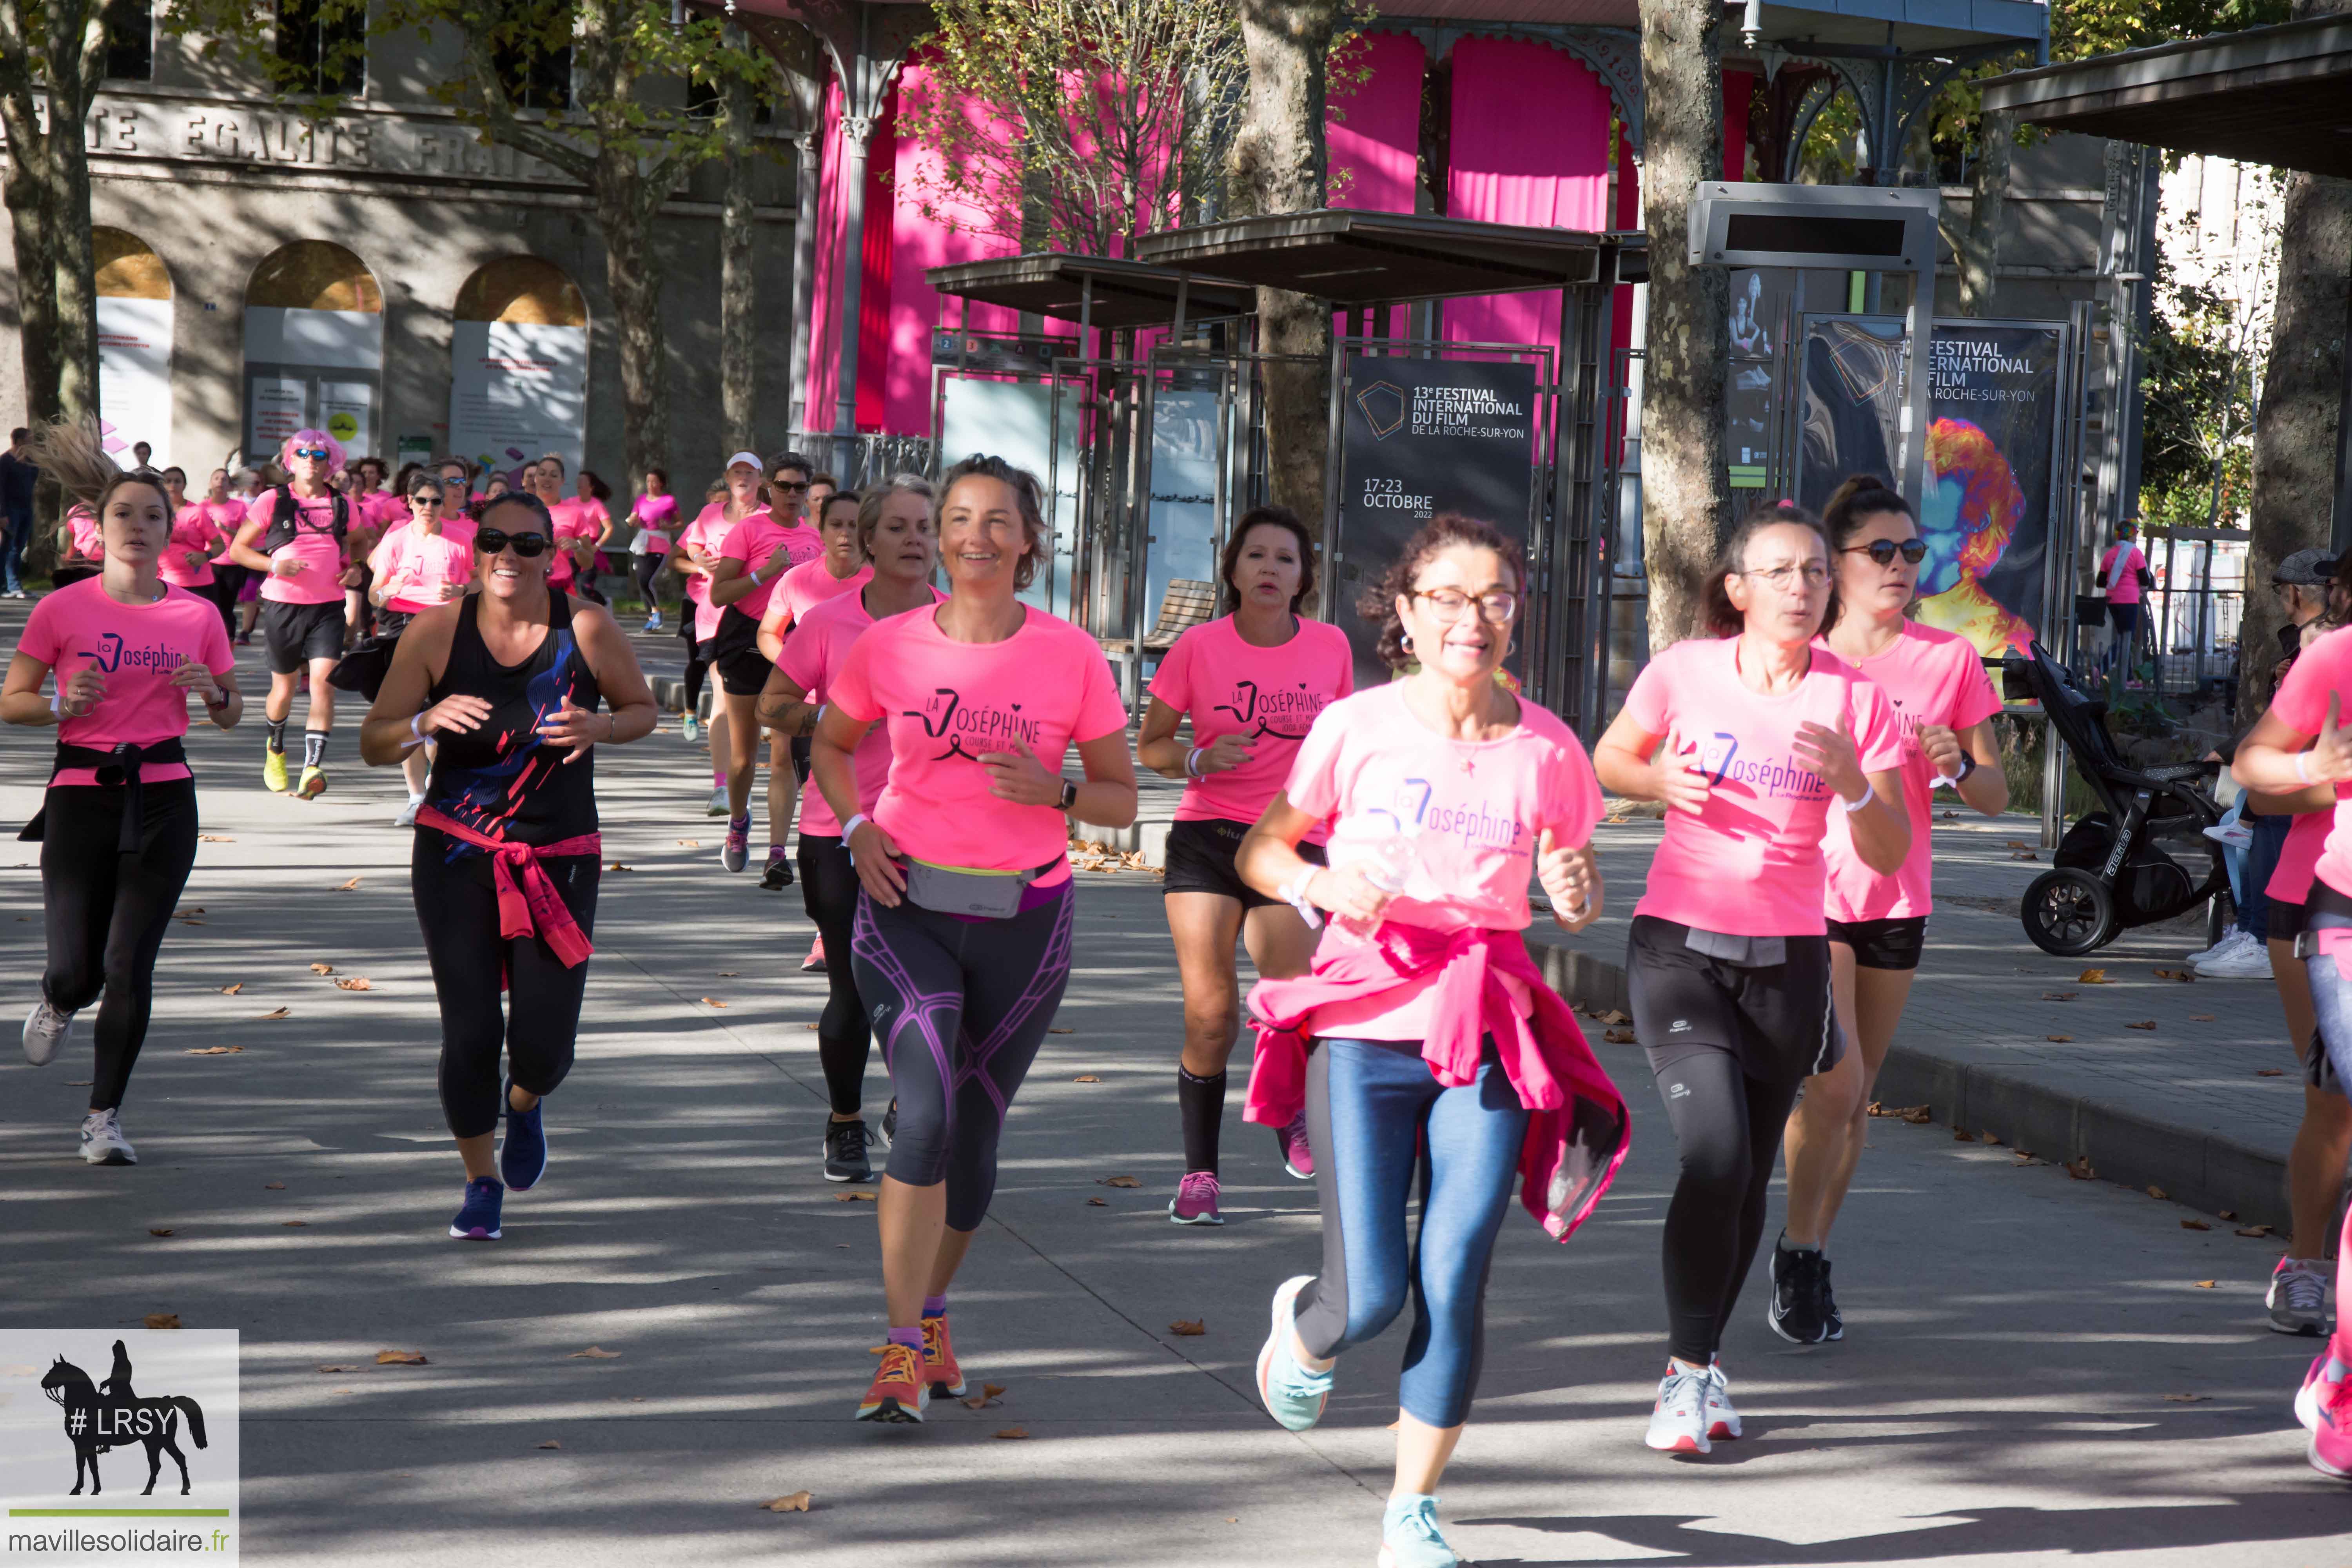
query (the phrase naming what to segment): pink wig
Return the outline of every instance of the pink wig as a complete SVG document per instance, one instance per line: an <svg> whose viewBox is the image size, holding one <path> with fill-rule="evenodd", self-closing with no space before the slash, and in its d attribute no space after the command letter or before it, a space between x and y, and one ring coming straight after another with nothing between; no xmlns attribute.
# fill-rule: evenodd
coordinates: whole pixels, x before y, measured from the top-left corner
<svg viewBox="0 0 2352 1568"><path fill-rule="evenodd" d="M295 432L282 444L277 458L279 466L290 472L293 454L297 447L323 444L329 452L329 469L330 473L342 469L346 461L346 454L340 442L326 432L316 428L305 428Z"/></svg>

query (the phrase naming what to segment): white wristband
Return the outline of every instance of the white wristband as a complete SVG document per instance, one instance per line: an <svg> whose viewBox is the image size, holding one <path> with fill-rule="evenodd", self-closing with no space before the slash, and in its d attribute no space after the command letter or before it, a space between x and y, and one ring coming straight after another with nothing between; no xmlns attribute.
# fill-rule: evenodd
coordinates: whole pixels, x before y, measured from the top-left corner
<svg viewBox="0 0 2352 1568"><path fill-rule="evenodd" d="M1865 779L1865 795L1853 802L1849 803L1841 800L1840 804L1844 811L1850 814L1857 812L1868 805L1874 797L1874 785Z"/></svg>
<svg viewBox="0 0 2352 1568"><path fill-rule="evenodd" d="M1198 765L1199 760L1206 748L1196 746L1188 752L1184 765L1185 772L1188 776L1197 778L1202 776Z"/></svg>
<svg viewBox="0 0 2352 1568"><path fill-rule="evenodd" d="M1321 914L1306 897L1305 888L1320 868L1309 867L1297 877L1277 889L1278 896L1297 910L1310 930L1319 930L1324 922Z"/></svg>
<svg viewBox="0 0 2352 1568"><path fill-rule="evenodd" d="M2308 774L2307 762L2308 752L2299 752L2294 754L2294 766L2297 779L2302 783L2308 785L2314 783Z"/></svg>
<svg viewBox="0 0 2352 1568"><path fill-rule="evenodd" d="M749 580L755 587L762 585L762 581L757 570L747 570L747 576Z"/></svg>
<svg viewBox="0 0 2352 1568"><path fill-rule="evenodd" d="M418 745L429 743L429 739L421 729L421 721L424 715L421 711L412 718L410 729L412 739L402 742L402 750L406 751Z"/></svg>
<svg viewBox="0 0 2352 1568"><path fill-rule="evenodd" d="M870 821L869 816L861 812L855 815L843 826L841 835L843 845L845 849L849 847L849 841L857 826Z"/></svg>

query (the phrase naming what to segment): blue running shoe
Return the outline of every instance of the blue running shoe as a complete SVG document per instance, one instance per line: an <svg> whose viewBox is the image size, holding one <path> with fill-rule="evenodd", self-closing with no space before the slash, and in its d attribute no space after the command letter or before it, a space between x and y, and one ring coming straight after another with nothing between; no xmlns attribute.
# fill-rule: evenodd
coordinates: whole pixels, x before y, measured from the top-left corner
<svg viewBox="0 0 2352 1568"><path fill-rule="evenodd" d="M1294 1335L1296 1295L1315 1277L1302 1275L1285 1281L1273 1297L1271 1333L1258 1354L1255 1377L1262 1402L1279 1425L1293 1432L1312 1428L1319 1420L1334 1382L1331 1372L1314 1373L1299 1363L1291 1349Z"/></svg>
<svg viewBox="0 0 2352 1568"><path fill-rule="evenodd" d="M512 1079L506 1081L505 1136L499 1148L499 1166L508 1190L524 1192L535 1186L543 1174L548 1160L548 1147L543 1126L544 1098L540 1099L529 1112L515 1111L511 1107Z"/></svg>
<svg viewBox="0 0 2352 1568"><path fill-rule="evenodd" d="M1448 1545L1438 1530L1436 1517L1437 1498L1431 1494L1412 1494L1390 1499L1383 1516L1381 1549L1378 1560L1379 1568L1454 1568L1464 1561Z"/></svg>
<svg viewBox="0 0 2352 1568"><path fill-rule="evenodd" d="M466 1185L464 1202L447 1231L451 1238L478 1240L501 1238L500 1213L504 1186L493 1177L470 1178Z"/></svg>

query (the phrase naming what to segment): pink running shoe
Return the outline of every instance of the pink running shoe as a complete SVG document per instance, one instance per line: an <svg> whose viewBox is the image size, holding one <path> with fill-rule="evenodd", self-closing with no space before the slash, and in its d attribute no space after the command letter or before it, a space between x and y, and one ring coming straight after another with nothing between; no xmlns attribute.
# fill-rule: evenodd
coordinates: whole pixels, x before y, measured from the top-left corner
<svg viewBox="0 0 2352 1568"><path fill-rule="evenodd" d="M2325 1383L2317 1384L2314 1405L2318 1423L2313 1427L2307 1452L2308 1461L2315 1469L2337 1479L2352 1479L2352 1383Z"/></svg>
<svg viewBox="0 0 2352 1568"><path fill-rule="evenodd" d="M1172 1223L1187 1226L1220 1226L1223 1223L1218 1210L1220 1189L1217 1175L1208 1171L1189 1172L1181 1178L1177 1194L1171 1201L1169 1212Z"/></svg>
<svg viewBox="0 0 2352 1568"><path fill-rule="evenodd" d="M826 972L827 963L822 935L814 940L811 949L801 966L802 972Z"/></svg>
<svg viewBox="0 0 2352 1568"><path fill-rule="evenodd" d="M1287 1173L1297 1180L1312 1180L1315 1173L1315 1164L1307 1133L1306 1121L1303 1112L1276 1133Z"/></svg>
<svg viewBox="0 0 2352 1568"><path fill-rule="evenodd" d="M2311 1363L2294 1400L2294 1410L2300 1424L2307 1430L2315 1431L2319 1426L2318 1402L2321 1392L2327 1386L2323 1380L2323 1374L2331 1358L2330 1352L2324 1349Z"/></svg>

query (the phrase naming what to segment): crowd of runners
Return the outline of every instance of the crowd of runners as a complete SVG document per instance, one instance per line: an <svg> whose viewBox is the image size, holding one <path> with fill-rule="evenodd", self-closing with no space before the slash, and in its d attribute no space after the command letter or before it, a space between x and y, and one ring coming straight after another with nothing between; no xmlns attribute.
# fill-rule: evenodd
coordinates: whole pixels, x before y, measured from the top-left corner
<svg viewBox="0 0 2352 1568"><path fill-rule="evenodd" d="M90 429L53 425L16 443L77 500L74 559L34 608L7 674L0 719L58 731L39 838L49 955L24 1049L44 1065L93 1006L97 1068L80 1150L92 1164L134 1162L120 1113L147 1023L155 958L194 860L199 807L182 740L195 714L226 730L244 719L234 645L264 638L264 785L308 800L328 789L338 693L362 700L359 759L404 773L414 897L443 1023L437 1090L465 1176L452 1238L499 1239L509 1197L540 1186L587 988L602 867L594 752L654 732L656 699L605 591L643 602L643 633L665 630L657 590L683 578L684 731L726 828L720 874L748 871L765 747L765 889L799 886L828 991L816 1039L830 1109L808 1155L830 1182L878 1182L884 1348L856 1415L908 1424L965 1386L949 1324L951 1288L992 1198L1000 1136L1068 981L1077 925L1072 836L1135 821L1138 763L1184 784L1166 852L1165 904L1183 1001L1171 1223L1217 1226L1229 1065L1244 1024L1255 1036L1243 1114L1321 1199L1322 1259L1276 1288L1255 1381L1268 1412L1293 1431L1320 1419L1342 1356L1412 1308L1381 1561L1402 1568L1451 1563L1433 1496L1477 1389L1487 1267L1513 1200L1559 1241L1589 1217L1628 1152L1629 1110L1522 939L1537 913L1580 931L1604 906L1591 840L1607 791L1665 808L1626 955L1633 1014L1680 1163L1661 1242L1665 1365L1645 1436L1653 1449L1703 1453L1742 1432L1721 1353L1786 1153L1787 1212L1768 1259L1769 1326L1803 1345L1842 1338L1827 1244L1864 1151L1866 1106L1927 945L1936 793L1987 816L2009 805L1992 721L2000 704L1971 645L1906 617L1926 550L1910 505L1878 479L1851 479L1818 517L1785 501L1757 510L1726 540L1691 636L1650 660L1592 753L1507 674L1529 594L1521 552L1485 521L1447 514L1427 523L1361 600L1392 678L1360 690L1348 638L1318 619L1315 533L1279 506L1239 516L1218 561L1219 609L1160 658L1135 727L1097 640L1033 602L1051 540L1036 479L992 457L849 490L796 454L733 453L691 518L656 469L616 521L604 482L550 456L509 477L450 459L385 474L315 429L295 434L267 473L214 471L194 500L179 471L121 470ZM2273 1323L2321 1333L2352 1041L2352 831L2334 826L2352 763L2339 699L2352 674L2341 587L2294 642L2271 711L2235 752L2235 774L2288 829L2267 926L2315 1106ZM2320 1469L2352 1477L2352 1338L2337 1330L2294 1401ZM869 1061L878 1040L888 1091L870 1121Z"/></svg>

